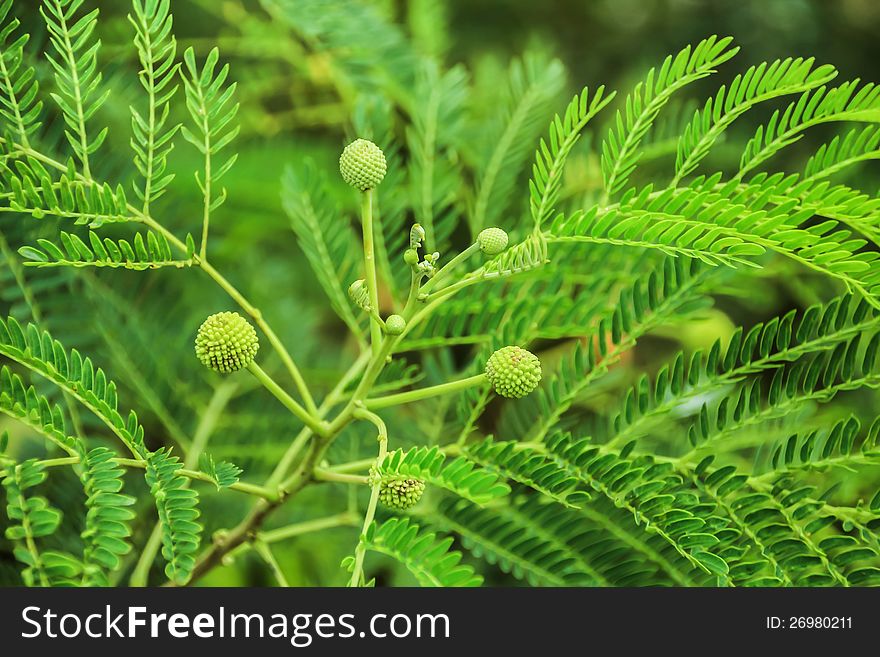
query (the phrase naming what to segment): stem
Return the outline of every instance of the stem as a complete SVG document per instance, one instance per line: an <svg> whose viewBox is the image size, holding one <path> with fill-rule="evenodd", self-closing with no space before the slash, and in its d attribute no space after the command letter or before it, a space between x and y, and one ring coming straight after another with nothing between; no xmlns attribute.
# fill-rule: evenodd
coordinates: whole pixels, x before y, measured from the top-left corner
<svg viewBox="0 0 880 657"><path fill-rule="evenodd" d="M364 403L370 409L374 410L412 402L436 396L455 392L483 384L486 380L485 372L473 376L425 388L379 397L366 399Z"/></svg>
<svg viewBox="0 0 880 657"><path fill-rule="evenodd" d="M209 131L207 124L207 116L205 112L205 124L204 128L205 136L204 142L205 152L204 183L204 202L202 233L200 246L199 257L202 262L207 262L207 248L210 218L211 194L211 159Z"/></svg>
<svg viewBox="0 0 880 657"><path fill-rule="evenodd" d="M149 580L149 573L155 558L161 546L162 528L161 522L156 522L132 572L129 582L130 587L146 587Z"/></svg>
<svg viewBox="0 0 880 657"><path fill-rule="evenodd" d="M357 472L365 470L375 464L375 458L367 458L348 462L326 468L327 471L337 473L346 473ZM461 452L461 446L457 444L452 444L440 447L440 451L447 456L458 456Z"/></svg>
<svg viewBox="0 0 880 657"><path fill-rule="evenodd" d="M331 528L353 524L358 518L352 513L346 512L337 515L303 522L290 525L269 531L260 533L260 537L264 542L269 543L275 542L309 533Z"/></svg>
<svg viewBox="0 0 880 657"><path fill-rule="evenodd" d="M268 544L327 529L346 526L354 526L360 518L352 512L344 512L339 514L323 518L295 523L272 530L258 533L256 539ZM240 545L235 549L231 551L228 556L234 558L252 549L252 544L247 542Z"/></svg>
<svg viewBox="0 0 880 657"><path fill-rule="evenodd" d="M371 495L365 515L360 539L355 552L355 562L349 583L349 587L355 587L364 582L363 563L366 551L364 540L367 532L374 520L380 489L381 483L377 480L372 486ZM368 420L376 425L378 430L379 451L376 461L377 469L384 460L387 454L387 428L380 417L364 409L358 408L354 412L355 417Z"/></svg>
<svg viewBox="0 0 880 657"><path fill-rule="evenodd" d="M324 424L308 412L299 404L285 391L261 368L256 363L252 361L247 368L261 383L270 392L289 410L314 432L319 435L325 435L326 431Z"/></svg>
<svg viewBox="0 0 880 657"><path fill-rule="evenodd" d="M313 415L317 414L317 408L301 373L286 348L265 320L259 310L251 304L247 300L235 287L212 266L206 262L200 262L199 266L207 274L250 316L267 337L274 350L278 353L303 399L306 409ZM155 230L166 231L154 222L152 226ZM186 247L183 243L179 244L185 251Z"/></svg>
<svg viewBox="0 0 880 657"><path fill-rule="evenodd" d="M320 481L346 483L361 485L369 483L368 477L349 474L339 473L334 471L321 468L316 468L313 474L314 479Z"/></svg>
<svg viewBox="0 0 880 657"><path fill-rule="evenodd" d="M467 259L473 254L480 250L479 244L475 242L468 247L453 258L445 265L422 287L421 292L426 294L437 285L439 281L447 276L456 267Z"/></svg>
<svg viewBox="0 0 880 657"><path fill-rule="evenodd" d="M288 472L292 464L311 436L311 430L307 427L301 431L288 448L265 484L270 487L277 486ZM337 402L347 386L366 365L370 355L364 352L341 378L322 403L318 411L318 417L323 419L329 409Z"/></svg>
<svg viewBox="0 0 880 657"><path fill-rule="evenodd" d="M258 538L252 542L253 548L271 569L280 587L289 588L289 585L277 561L266 543Z"/></svg>
<svg viewBox="0 0 880 657"><path fill-rule="evenodd" d="M361 209L362 219L364 262L366 279L365 279L369 294L369 300L371 308L370 321L371 350L374 358L378 353L381 346L382 334L381 324L377 321L379 309L376 268L374 249L373 217L372 208L372 189L367 189L362 194L362 205Z"/></svg>
<svg viewBox="0 0 880 657"><path fill-rule="evenodd" d="M274 500L278 498L277 492L267 487L237 481L226 488L270 500ZM214 479L205 473L187 468L181 468L176 472L181 476L196 480L215 484ZM44 467L53 467L79 464L80 457L65 457L40 461L40 465ZM111 460L115 463L127 467L145 469L148 461L141 459L116 457Z"/></svg>

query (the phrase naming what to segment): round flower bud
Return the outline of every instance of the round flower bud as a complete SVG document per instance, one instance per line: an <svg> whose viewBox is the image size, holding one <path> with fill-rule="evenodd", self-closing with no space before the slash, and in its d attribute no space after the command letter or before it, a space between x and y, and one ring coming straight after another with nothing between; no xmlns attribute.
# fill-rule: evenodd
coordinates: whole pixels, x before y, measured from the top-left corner
<svg viewBox="0 0 880 657"><path fill-rule="evenodd" d="M231 373L245 368L255 359L259 346L258 338L254 328L246 319L235 312L221 312L208 317L199 328L195 342L195 351L198 358L206 367L221 373Z"/></svg>
<svg viewBox="0 0 880 657"><path fill-rule="evenodd" d="M406 321L401 315L393 314L388 317L385 321L385 327L387 334L394 336L402 334L406 327Z"/></svg>
<svg viewBox="0 0 880 657"><path fill-rule="evenodd" d="M365 311L370 312L371 309L369 301L369 291L365 279L358 279L351 284L348 289L348 294L354 303Z"/></svg>
<svg viewBox="0 0 880 657"><path fill-rule="evenodd" d="M541 380L542 374L540 361L534 354L517 346L506 346L494 352L488 360L485 370L488 380L497 394L509 398L521 398L533 391Z"/></svg>
<svg viewBox="0 0 880 657"><path fill-rule="evenodd" d="M377 187L381 182L386 174L387 166L383 151L373 142L362 139L357 139L344 148L339 161L341 175L348 184L362 191Z"/></svg>
<svg viewBox="0 0 880 657"><path fill-rule="evenodd" d="M425 489L424 481L399 475L384 476L380 481L379 500L382 504L393 509L406 510L416 505L420 500Z"/></svg>
<svg viewBox="0 0 880 657"><path fill-rule="evenodd" d="M405 263L411 266L416 265L419 260L419 256L417 250L413 249L407 249L404 253L404 259Z"/></svg>
<svg viewBox="0 0 880 657"><path fill-rule="evenodd" d="M504 251L508 244L508 234L502 229L495 227L491 227L485 229L478 234L477 242L482 252L488 255L496 255Z"/></svg>

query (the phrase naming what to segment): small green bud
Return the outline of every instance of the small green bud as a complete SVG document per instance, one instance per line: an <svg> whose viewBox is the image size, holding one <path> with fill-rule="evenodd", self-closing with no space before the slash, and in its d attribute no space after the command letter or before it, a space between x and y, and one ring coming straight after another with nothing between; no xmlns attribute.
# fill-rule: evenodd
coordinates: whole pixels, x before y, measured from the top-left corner
<svg viewBox="0 0 880 657"><path fill-rule="evenodd" d="M404 260L407 265L413 266L417 264L419 260L419 256L417 250L411 248L404 251Z"/></svg>
<svg viewBox="0 0 880 657"><path fill-rule="evenodd" d="M509 398L521 398L533 391L541 380L542 374L540 361L534 354L517 346L506 346L494 352L487 361L485 372L490 383L497 394Z"/></svg>
<svg viewBox="0 0 880 657"><path fill-rule="evenodd" d="M206 367L221 373L231 373L245 368L255 359L259 346L258 338L254 328L245 318L234 312L221 312L208 317L199 328L195 343L195 351L198 358Z"/></svg>
<svg viewBox="0 0 880 657"><path fill-rule="evenodd" d="M402 334L406 327L406 321L401 315L393 314L388 317L385 321L385 327L387 334L394 336Z"/></svg>
<svg viewBox="0 0 880 657"><path fill-rule="evenodd" d="M362 191L375 188L380 184L386 173L387 168L385 156L381 149L373 142L363 139L356 139L344 148L339 161L341 175L346 183Z"/></svg>
<svg viewBox="0 0 880 657"><path fill-rule="evenodd" d="M477 241L482 252L487 255L496 255L505 250L508 244L508 234L500 228L495 227L491 227L485 229L478 234Z"/></svg>
<svg viewBox="0 0 880 657"><path fill-rule="evenodd" d="M369 291L365 279L358 279L351 284L348 289L348 293L353 302L368 313L371 309L369 301Z"/></svg>
<svg viewBox="0 0 880 657"><path fill-rule="evenodd" d="M425 481L399 475L387 475L380 478L379 501L384 505L393 509L406 510L416 505L420 500L425 489Z"/></svg>

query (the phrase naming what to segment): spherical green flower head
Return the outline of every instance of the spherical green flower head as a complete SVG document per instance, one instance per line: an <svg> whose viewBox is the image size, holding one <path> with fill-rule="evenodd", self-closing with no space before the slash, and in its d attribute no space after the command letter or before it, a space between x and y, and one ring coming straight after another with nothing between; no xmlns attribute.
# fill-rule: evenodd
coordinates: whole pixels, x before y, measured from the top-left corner
<svg viewBox="0 0 880 657"><path fill-rule="evenodd" d="M383 151L373 142L362 139L357 139L344 148L339 160L341 176L351 186L363 191L377 187L383 179L387 169L386 161Z"/></svg>
<svg viewBox="0 0 880 657"><path fill-rule="evenodd" d="M247 320L235 312L221 312L208 317L199 328L195 343L195 351L198 358L206 367L221 373L231 373L247 367L254 359L259 347L259 341L255 330Z"/></svg>
<svg viewBox="0 0 880 657"><path fill-rule="evenodd" d="M521 398L533 391L541 380L542 372L540 361L534 354L517 346L506 346L494 352L487 362L485 371L488 379L497 394L509 398Z"/></svg>
<svg viewBox="0 0 880 657"><path fill-rule="evenodd" d="M402 334L406 327L406 321L402 316L394 314L389 316L385 321L386 332L390 335L398 335Z"/></svg>
<svg viewBox="0 0 880 657"><path fill-rule="evenodd" d="M477 241L482 252L488 255L496 255L504 251L508 244L508 234L500 228L495 227L491 227L485 229L478 234Z"/></svg>
<svg viewBox="0 0 880 657"><path fill-rule="evenodd" d="M388 507L400 510L406 510L416 505L420 500L425 489L425 484L422 480L399 476L384 476L380 482L379 501Z"/></svg>

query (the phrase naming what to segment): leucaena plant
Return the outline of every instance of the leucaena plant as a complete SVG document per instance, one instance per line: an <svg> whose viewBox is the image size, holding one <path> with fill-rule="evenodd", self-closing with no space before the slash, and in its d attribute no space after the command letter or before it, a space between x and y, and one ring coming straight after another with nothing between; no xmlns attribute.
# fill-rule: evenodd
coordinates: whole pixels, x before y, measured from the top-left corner
<svg viewBox="0 0 880 657"><path fill-rule="evenodd" d="M133 0L128 23L138 63L126 126L119 127L114 79L103 78L97 12L82 0L43 0L33 6L0 0L0 279L11 316L0 324L0 430L0 475L5 504L0 577L31 585L194 584L254 557L283 586L290 561L308 549L309 564L335 561L308 583L371 585L376 554L397 561L394 582L478 586L489 573L495 582L537 585L844 586L880 583L879 423L871 418L880 385L880 276L876 177L846 177L880 154L880 87L857 80L836 83L837 69L798 57L757 64L733 76L693 112L671 111L688 86L718 72L738 51L729 38L709 37L667 58L625 96L586 87L553 115L565 78L562 64L533 52L511 63L507 85L443 65L443 53L413 48L404 32L366 2L341 2L329 13L310 0L264 0L271 11L237 14L227 2L217 20L241 20L242 35L272 33L280 66L297 74L298 107L320 98L312 119L325 122L339 170L318 167L296 150L285 173L260 166L259 178L282 176L282 202L296 241L224 204L246 131L273 130L301 111L270 122L263 104L238 106L233 74L216 49L178 48L169 0ZM737 299L759 316L766 290L781 281L800 287L805 305L734 328L723 310ZM779 162L818 125L838 130L795 172ZM18 20L45 23L47 68ZM763 102L775 107L742 144L734 134ZM199 159L193 180L179 175L184 148ZM304 305L312 292L327 295L327 313ZM117 162L119 152L131 148L131 166ZM416 13L431 3L402 3Z"/></svg>

